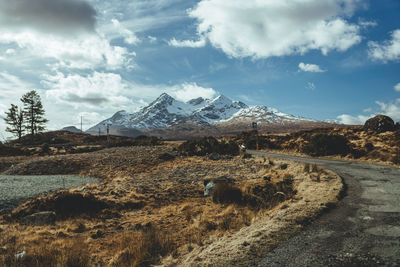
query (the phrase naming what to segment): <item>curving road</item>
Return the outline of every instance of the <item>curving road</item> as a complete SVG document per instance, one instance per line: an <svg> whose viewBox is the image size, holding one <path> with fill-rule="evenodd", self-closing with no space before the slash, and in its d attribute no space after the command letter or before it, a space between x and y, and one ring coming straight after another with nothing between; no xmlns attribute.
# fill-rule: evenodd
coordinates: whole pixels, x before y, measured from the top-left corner
<svg viewBox="0 0 400 267"><path fill-rule="evenodd" d="M251 154L284 159L320 165L339 174L342 178L347 188L345 197L339 202L338 207L323 215L306 228L302 233L288 240L262 258L256 260L252 266L400 266L400 169L374 165L340 161L308 158L251 151L247 152Z"/></svg>

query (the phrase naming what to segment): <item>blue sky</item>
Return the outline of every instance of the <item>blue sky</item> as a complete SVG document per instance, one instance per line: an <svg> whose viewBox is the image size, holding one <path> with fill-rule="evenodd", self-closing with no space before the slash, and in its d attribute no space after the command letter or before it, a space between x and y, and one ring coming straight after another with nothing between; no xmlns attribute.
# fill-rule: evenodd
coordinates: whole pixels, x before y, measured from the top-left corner
<svg viewBox="0 0 400 267"><path fill-rule="evenodd" d="M199 96L210 97L222 94L250 105L265 105L292 114L320 120L333 119L346 123L360 123L377 113L387 114L399 122L400 113L400 0L366 0L200 0L137 0L133 1L101 0L0 0L0 114L4 115L11 103L18 104L20 96L33 88L41 94L49 121L48 129L56 129L69 125L78 125L82 115L86 128L122 109L132 112L152 101L164 91L183 101ZM0 124L0 131L4 136L4 124Z"/></svg>

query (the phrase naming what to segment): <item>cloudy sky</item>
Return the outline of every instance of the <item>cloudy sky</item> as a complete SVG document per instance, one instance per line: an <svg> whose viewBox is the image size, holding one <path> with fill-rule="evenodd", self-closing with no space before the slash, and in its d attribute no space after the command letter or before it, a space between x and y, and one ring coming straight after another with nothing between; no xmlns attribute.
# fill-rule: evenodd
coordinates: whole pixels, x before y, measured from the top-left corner
<svg viewBox="0 0 400 267"><path fill-rule="evenodd" d="M396 0L223 0L36 0L0 0L0 117L8 109L11 103L18 104L22 94L33 88L40 93L49 121L48 129L56 129L69 125L79 125L81 115L84 119L84 129L122 109L132 112L152 101L163 91L179 99L186 100L200 96L211 98L219 93L251 105L264 105L277 108L284 112L320 120L335 119L345 123L362 123L373 114L384 113L400 121L400 1ZM4 135L4 123L0 123L0 133Z"/></svg>

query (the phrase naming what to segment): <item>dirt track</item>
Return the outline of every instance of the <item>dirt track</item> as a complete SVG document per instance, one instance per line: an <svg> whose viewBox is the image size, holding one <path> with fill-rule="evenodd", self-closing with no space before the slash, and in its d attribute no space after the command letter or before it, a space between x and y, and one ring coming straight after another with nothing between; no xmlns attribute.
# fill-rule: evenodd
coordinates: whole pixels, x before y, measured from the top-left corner
<svg viewBox="0 0 400 267"><path fill-rule="evenodd" d="M248 153L270 157L279 158L320 165L335 172L341 176L347 186L346 195L336 209L322 216L305 229L301 234L293 237L263 257L256 260L254 266L400 266L400 169L373 165L330 160L306 158L252 151Z"/></svg>

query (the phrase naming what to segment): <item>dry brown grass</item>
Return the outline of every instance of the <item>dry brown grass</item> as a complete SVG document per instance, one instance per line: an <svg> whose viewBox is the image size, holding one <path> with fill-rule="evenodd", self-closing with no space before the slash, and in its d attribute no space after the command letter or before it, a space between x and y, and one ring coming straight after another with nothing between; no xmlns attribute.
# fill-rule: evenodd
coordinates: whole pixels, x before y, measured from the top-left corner
<svg viewBox="0 0 400 267"><path fill-rule="evenodd" d="M17 243L17 239L14 235L9 237L2 238L2 243L6 243L1 254L0 252L0 266L11 267L46 267L50 266L71 267L82 267L89 266L90 256L88 248L84 241L80 239L75 239L65 242L59 246L49 246L49 244L44 243L38 244L28 250L19 244ZM17 255L25 252L26 254L22 257L17 257Z"/></svg>
<svg viewBox="0 0 400 267"><path fill-rule="evenodd" d="M149 266L158 262L160 258L174 252L176 248L174 243L172 240L170 235L154 227L148 227L150 228L124 235L119 242L119 248L120 252L112 259L110 265L117 267L142 266Z"/></svg>
<svg viewBox="0 0 400 267"><path fill-rule="evenodd" d="M27 202L14 210L14 220L6 221L0 217L0 227L4 230L0 236L15 236L15 252L26 250L31 257L38 258L46 254L46 250L40 251L41 246L53 252L56 261L62 263L60 251L73 241L84 245L90 256L88 265L103 266L111 263L115 266L128 266L157 264L160 258L167 256L178 259L183 255L205 246L213 239L237 232L253 223L263 211L270 209L291 198L295 192L291 181L303 176L302 166L277 160L265 160L261 158L242 159L238 157L228 160L211 161L204 157L178 157L170 161L160 160L159 156L165 153L174 154L173 147L166 146L153 148L143 147L113 149L81 155L76 157L88 167L80 171L85 174L101 175L105 180L99 185L85 186L70 190L68 194L58 193ZM212 198L203 196L204 180L216 178L221 176L226 176L233 179L234 187L240 190L242 196L225 201L214 203ZM20 218L30 213L55 208L60 212L55 226L31 227L17 224ZM71 217L62 213L61 203L70 197L77 201ZM96 208L98 203L105 204L90 216L84 214L93 204ZM0 257L10 253L3 254L1 247L7 246L7 240L0 240ZM280 167L286 163L285 169ZM321 181L325 180L322 173ZM52 160L53 156L45 159ZM310 174L307 179L312 180Z"/></svg>

